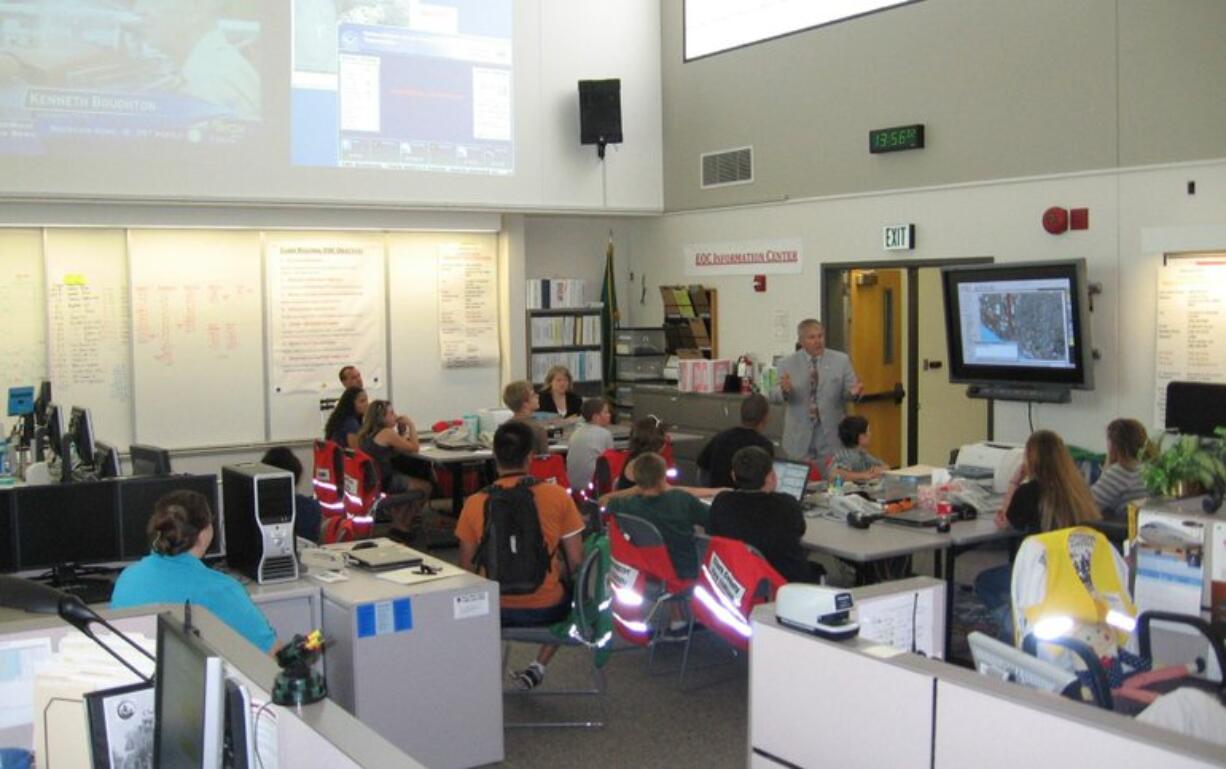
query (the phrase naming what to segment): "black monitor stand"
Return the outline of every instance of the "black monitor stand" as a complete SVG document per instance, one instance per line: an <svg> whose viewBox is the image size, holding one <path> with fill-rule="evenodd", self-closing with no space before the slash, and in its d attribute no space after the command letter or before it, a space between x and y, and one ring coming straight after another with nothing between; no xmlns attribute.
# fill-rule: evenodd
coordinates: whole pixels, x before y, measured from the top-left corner
<svg viewBox="0 0 1226 769"><path fill-rule="evenodd" d="M109 601L114 584L115 569L107 567L84 566L69 562L54 565L49 571L39 575L36 579L60 590L79 597L87 603L103 603Z"/></svg>

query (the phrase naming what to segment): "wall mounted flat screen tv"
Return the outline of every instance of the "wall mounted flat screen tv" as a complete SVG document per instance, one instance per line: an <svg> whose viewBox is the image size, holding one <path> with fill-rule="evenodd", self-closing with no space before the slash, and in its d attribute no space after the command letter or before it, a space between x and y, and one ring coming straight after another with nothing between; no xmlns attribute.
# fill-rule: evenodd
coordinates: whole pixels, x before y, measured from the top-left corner
<svg viewBox="0 0 1226 769"><path fill-rule="evenodd" d="M947 267L941 269L951 382L958 383L1082 389L1093 389L1092 355L1085 259L1074 260Z"/></svg>

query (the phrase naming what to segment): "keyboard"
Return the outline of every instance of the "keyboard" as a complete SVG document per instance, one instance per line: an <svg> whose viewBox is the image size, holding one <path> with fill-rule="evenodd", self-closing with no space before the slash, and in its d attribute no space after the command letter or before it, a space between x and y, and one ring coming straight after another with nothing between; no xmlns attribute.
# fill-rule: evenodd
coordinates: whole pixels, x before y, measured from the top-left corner
<svg viewBox="0 0 1226 769"><path fill-rule="evenodd" d="M953 476L976 480L988 480L994 478L994 471L992 468L970 465L960 465L952 468L951 472Z"/></svg>

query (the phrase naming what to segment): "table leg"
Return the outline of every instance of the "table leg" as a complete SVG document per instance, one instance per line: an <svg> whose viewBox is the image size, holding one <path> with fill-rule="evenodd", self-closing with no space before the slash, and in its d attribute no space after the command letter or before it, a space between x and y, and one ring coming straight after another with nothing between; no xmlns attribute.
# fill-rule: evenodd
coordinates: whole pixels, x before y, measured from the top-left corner
<svg viewBox="0 0 1226 769"><path fill-rule="evenodd" d="M956 557L958 553L958 546L950 545L945 560L946 602L945 611L945 628L944 653L945 659L949 661L952 641L952 627L954 616L954 603L956 591L955 574Z"/></svg>

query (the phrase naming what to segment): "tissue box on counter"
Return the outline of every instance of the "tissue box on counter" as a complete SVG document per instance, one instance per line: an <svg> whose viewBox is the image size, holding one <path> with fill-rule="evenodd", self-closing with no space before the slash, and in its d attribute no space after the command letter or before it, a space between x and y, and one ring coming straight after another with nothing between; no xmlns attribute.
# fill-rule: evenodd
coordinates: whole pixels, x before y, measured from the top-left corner
<svg viewBox="0 0 1226 769"><path fill-rule="evenodd" d="M683 392L700 392L704 393L721 392L723 388L725 378L731 373L731 361L724 359L709 360L705 359L681 359L678 366L678 389Z"/></svg>

